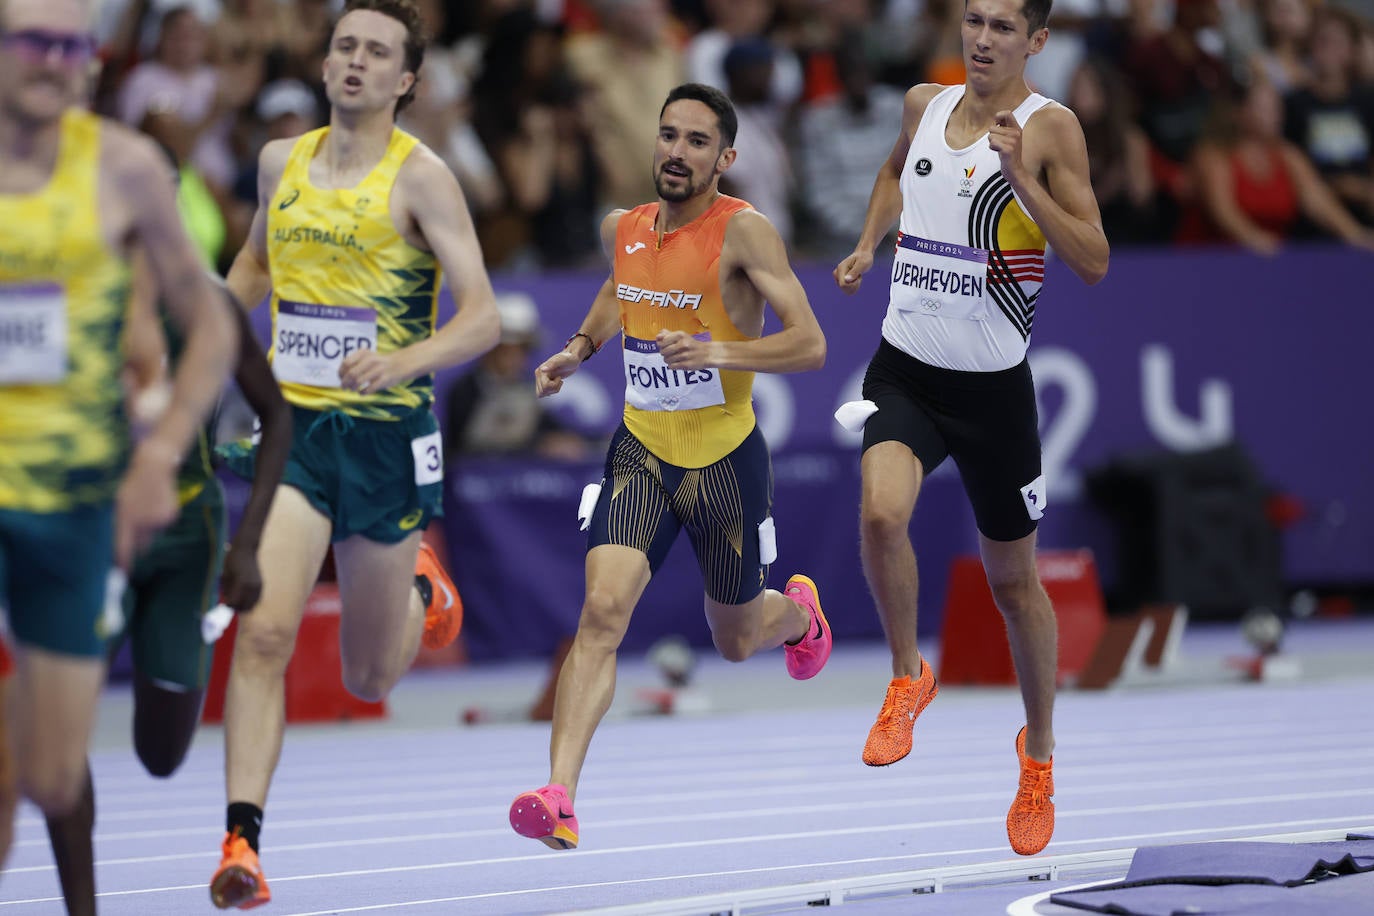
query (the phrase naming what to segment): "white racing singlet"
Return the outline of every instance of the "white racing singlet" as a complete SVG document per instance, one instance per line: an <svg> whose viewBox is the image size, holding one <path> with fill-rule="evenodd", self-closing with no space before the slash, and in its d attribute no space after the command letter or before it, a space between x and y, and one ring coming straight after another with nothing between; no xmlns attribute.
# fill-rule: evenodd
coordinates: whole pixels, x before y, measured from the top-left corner
<svg viewBox="0 0 1374 916"><path fill-rule="evenodd" d="M926 106L900 177L903 205L892 273L889 306L883 325L883 336L898 349L929 365L965 371L998 371L1018 364L1025 357L1037 300L1043 280L1045 237L1025 212L1000 168L1000 156L990 148L986 132L965 149L950 149L945 136L950 116L966 89L962 85L945 88ZM1022 127L1034 113L1052 101L1033 92L1013 112Z"/></svg>

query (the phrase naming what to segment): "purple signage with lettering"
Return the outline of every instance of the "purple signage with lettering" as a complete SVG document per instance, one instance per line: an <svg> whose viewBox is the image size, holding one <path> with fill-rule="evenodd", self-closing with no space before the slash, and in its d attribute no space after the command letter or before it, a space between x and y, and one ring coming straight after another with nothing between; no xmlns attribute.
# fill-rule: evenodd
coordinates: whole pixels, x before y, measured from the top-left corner
<svg viewBox="0 0 1374 916"><path fill-rule="evenodd" d="M1106 280L1091 289L1051 258L1029 349L1039 404L1049 504L1039 530L1044 548L1092 547L1109 582L1114 548L1112 524L1085 499L1084 475L1119 455L1157 450L1198 450L1230 441L1240 442L1274 490L1293 496L1306 511L1283 535L1284 576L1289 583L1374 582L1374 476L1369 473L1374 434L1356 374L1374 337L1374 312L1367 304L1374 260L1356 251L1297 247L1272 260L1221 250L1116 253ZM858 397L864 369L877 344L888 295L889 264L877 263L853 298L839 293L826 265L797 270L828 340L827 365L818 372L755 378L755 413L774 454L779 558L769 582L778 588L792 571L805 571L819 582L836 635L879 637L881 631L857 562L858 435L844 431L832 418L839 404ZM581 488L601 476L600 464L560 465L538 462L479 462L450 468L446 530L468 611L470 648L480 657L540 654L572 631L581 604L584 539L575 518ZM912 530L922 574L921 630L937 632L949 560L976 551L976 533L956 470L947 462L927 482ZM685 537L650 588L630 629L629 649L671 630L706 643L700 576ZM588 432L605 435L617 424L623 405L623 363L613 340L548 402L565 421ZM550 351L577 328L605 276L591 273L494 278L497 289L527 292L540 307ZM462 368L439 373L435 387L440 402Z"/></svg>
<svg viewBox="0 0 1374 916"><path fill-rule="evenodd" d="M280 313L312 318L337 319L356 321L375 321L376 310L369 307L356 307L325 305L296 302L283 300L278 303Z"/></svg>
<svg viewBox="0 0 1374 916"><path fill-rule="evenodd" d="M899 247L917 252L955 258L985 264L988 259L988 252L983 249L968 247L946 242L935 241L900 233L897 243Z"/></svg>

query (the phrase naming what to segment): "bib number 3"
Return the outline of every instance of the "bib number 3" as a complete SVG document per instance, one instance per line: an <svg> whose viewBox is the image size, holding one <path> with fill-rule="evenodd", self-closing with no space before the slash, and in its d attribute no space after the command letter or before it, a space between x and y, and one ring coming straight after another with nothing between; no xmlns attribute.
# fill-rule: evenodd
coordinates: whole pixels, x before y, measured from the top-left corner
<svg viewBox="0 0 1374 916"><path fill-rule="evenodd" d="M430 434L412 439L411 444L414 461L415 481L418 486L424 486L441 482L443 478L443 462L441 433L436 431Z"/></svg>

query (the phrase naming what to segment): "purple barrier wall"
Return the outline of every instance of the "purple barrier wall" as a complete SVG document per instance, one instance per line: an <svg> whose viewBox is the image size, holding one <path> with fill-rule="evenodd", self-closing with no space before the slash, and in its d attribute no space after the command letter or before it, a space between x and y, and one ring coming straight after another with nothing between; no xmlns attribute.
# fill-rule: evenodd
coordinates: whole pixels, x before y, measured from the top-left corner
<svg viewBox="0 0 1374 916"><path fill-rule="evenodd" d="M1355 252L1312 247L1269 260L1223 250L1117 254L1105 282L1088 289L1059 262L1050 262L1030 352L1040 404L1050 507L1040 529L1043 547L1094 547L1106 581L1112 581L1114 539L1108 521L1083 498L1083 474L1117 454L1158 449L1194 449L1234 439L1245 446L1268 481L1302 501L1308 512L1284 536L1284 573L1290 583L1333 583L1374 581L1374 476L1368 473L1374 437L1359 381L1374 327L1369 295L1374 259ZM825 266L798 269L830 344L827 367L812 374L757 377L756 411L774 452L780 554L771 585L778 588L792 570L804 570L818 581L838 635L877 636L881 633L857 564L857 438L833 423L834 407L857 396L862 372L877 342L886 300L885 266L880 264L858 296L839 295ZM543 654L574 626L581 597L583 537L573 517L582 485L600 477L600 466L471 462L451 475L446 529L469 614L468 637L475 657ZM956 473L948 464L930 478L913 529L922 570L922 632L937 630L949 559L976 549L976 534ZM680 632L705 643L700 580L688 545L680 544L646 595L627 644L639 648L663 632ZM613 344L585 366L550 403L570 424L603 433L617 422L624 394L618 349ZM497 289L529 292L540 307L550 353L577 327L603 276L495 277ZM440 375L440 397L462 369Z"/></svg>

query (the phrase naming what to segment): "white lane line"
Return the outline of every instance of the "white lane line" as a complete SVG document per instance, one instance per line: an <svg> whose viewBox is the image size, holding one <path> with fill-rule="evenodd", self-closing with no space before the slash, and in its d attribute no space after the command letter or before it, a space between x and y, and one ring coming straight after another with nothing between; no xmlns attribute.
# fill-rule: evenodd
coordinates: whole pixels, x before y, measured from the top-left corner
<svg viewBox="0 0 1374 916"><path fill-rule="evenodd" d="M592 887L601 887L710 878L721 878L765 872L784 872L804 868L826 868L844 865L873 865L882 862L906 861L945 856L984 856L989 853L1006 856L1007 846L982 846L955 850L942 850L893 856L882 856L823 862L808 862L770 867L734 869L716 872L703 872L583 884L562 884L558 886L465 895L424 902L457 902L527 894L541 894ZM1245 824L1227 828L1198 828L1065 841L1054 845L1056 850L1068 846L1091 846L1097 843L1139 843L1145 840L1225 833L1224 838L1244 839L1258 831L1271 832L1320 824L1333 829L1346 829L1332 824L1333 817L1318 820L1286 821L1264 824ZM405 865L395 868L376 868L345 872L331 872L314 875L274 876L273 884L422 871L445 868L478 867L521 861L548 860L548 852L533 855L461 862L438 862L428 865ZM132 897L145 894L162 894L176 891L205 889L205 884L179 884L175 886L103 892L95 897ZM656 846L641 846L626 850L578 850L578 857L601 856L622 851L673 849L700 843L662 843ZM61 897L37 897L24 900L0 901L0 907L61 902ZM317 916L321 913L358 912L345 909L328 909L314 913L292 913L288 916ZM1374 823L1374 814L1361 814L1359 823ZM412 906L415 900L380 906ZM1229 831L1246 831L1242 836L1231 836ZM770 839L786 839L789 834Z"/></svg>
<svg viewBox="0 0 1374 916"><path fill-rule="evenodd" d="M1035 909L1038 904L1048 899L1051 895L1086 889L1104 884L1112 883L1118 879L1109 879L1105 881L1101 880L1051 889L1021 898L1009 904L1006 909L1007 916L1037 916Z"/></svg>
<svg viewBox="0 0 1374 916"><path fill-rule="evenodd" d="M864 859L830 863L799 863L780 866L682 874L598 882L590 882L524 890L499 891L439 898L300 912L283 916L328 916L334 914L408 908L413 906L515 897L528 894L565 893L569 891L606 887L617 887L705 879L771 872L781 872L820 868L843 864L867 864L934 857L942 855L1005 853L1005 847L986 847L943 853L932 853ZM1065 843L1064 846L1098 843L1131 843L1146 838L1158 838L1161 834L1111 837ZM1206 830L1172 831L1168 835L1199 834ZM1016 864L1034 866L1034 859L1015 859ZM1271 825L1249 825L1246 829L1270 829ZM328 875L321 877L341 877L352 873ZM1050 855L1048 861L1063 857ZM839 878L839 882L859 880ZM986 863L992 870L997 863ZM731 892L722 892L719 896L729 896ZM1245 839L1254 834L1234 838ZM661 905L672 901L657 901ZM1130 850L1116 850L1124 853Z"/></svg>
<svg viewBox="0 0 1374 916"><path fill-rule="evenodd" d="M696 782L714 786L711 792L674 793L678 796L703 800L794 791L793 781L805 780L808 786L825 785L836 791L863 792L879 786L885 791L916 784L926 788L1004 778L1006 766L988 766L984 755L981 769L962 768L953 773L929 773L932 761L921 760L921 769L911 776L895 776L885 773L875 779L855 779L852 766L801 765L783 768L753 769L743 773L690 773L674 783L680 787ZM1344 764L1323 770L1330 775L1368 773L1363 764L1374 762L1374 748L1353 752L1333 746L1305 752L1205 756L1170 762L1168 787L1208 784L1209 780L1180 779L1193 771L1213 773L1224 770L1232 783L1256 774L1262 777L1284 777L1306 782L1312 778L1306 766L1315 755L1325 761L1342 760ZM186 793L142 793L132 796L103 792L96 786L102 822L180 817L199 818L220 814L220 805L172 805L172 799ZM1098 781L1100 777L1116 778L1135 773L1157 773L1160 764L1135 760L1118 763L1100 763L1070 759L1059 764L1060 782L1072 783L1075 792L1119 791L1123 783ZM478 797L511 790L510 777L493 777L492 781L453 787L452 777L432 781L446 787L428 791L415 786L428 784L422 780L397 778L393 781L411 787L412 791L369 794L362 802L371 803L421 799ZM353 791L363 776L326 783L313 783L309 788L322 794L301 797L286 786L274 786L274 811L307 808L320 803L334 803L340 792ZM620 774L613 782L619 794L616 804L639 804L648 797L627 797L641 782L632 774ZM17 822L27 827L43 824L34 809L27 807ZM606 779L590 773L582 784L595 792L597 783ZM662 779L645 777L642 782L656 786ZM1282 771L1289 765L1304 768L1285 775ZM122 810L122 804L137 803L137 810ZM1128 784L1133 789L1143 784L1134 778ZM825 782L831 771L844 774ZM719 788L726 781L741 788ZM156 800L158 807L150 808L146 802Z"/></svg>
<svg viewBox="0 0 1374 916"><path fill-rule="evenodd" d="M1156 801L1141 805L1076 808L1063 807L1057 813L1059 819L1220 808L1260 804L1276 804L1350 798L1374 795L1374 785L1342 787L1320 792L1266 794L1170 802ZM428 820L483 816L493 818L506 810L505 805L475 808L423 809L273 822L274 830L350 826L401 821L410 823ZM693 813L694 822L704 822L777 818L795 814L795 805L776 806ZM106 842L184 836L204 836L207 829L203 826L97 834L97 841ZM849 800L831 804L807 806L810 812L831 812L843 814L858 810L891 810L895 806L889 794L879 798L861 801ZM974 824L983 823L985 819L963 819L916 822L904 817L901 823L837 829L840 834L869 830L875 832L911 829L921 826ZM1007 790L994 790L941 796L940 806L1006 799ZM597 824L600 829L647 826L661 823L661 816L608 819ZM464 830L467 837L502 836L508 833L506 828ZM46 844L44 837L15 841L14 849ZM1109 794L1134 791L1134 785L1124 784L1113 788ZM662 803L662 795L643 797L642 803Z"/></svg>
<svg viewBox="0 0 1374 916"><path fill-rule="evenodd" d="M1325 828L1366 832L1374 828L1358 825L1374 825L1374 814L1362 814L1347 818L1325 818L1151 832L1055 842L1055 850L1099 844L1139 844L1144 841L1218 834L1217 839L1237 838L1234 833L1241 831L1241 837L1320 825ZM817 862L807 862L687 875L675 875L641 879L645 881L675 880L810 868L871 864L946 856L983 855L991 853L1007 856L1007 846L996 846ZM547 851L534 854L290 876L272 876L273 884L513 864L551 860ZM816 831L804 834L781 834L723 840L687 841L601 849L578 849L577 858L639 855L648 852L672 851L714 845L728 845L751 842L773 842L867 832L866 830ZM99 897L121 897L203 888L201 884L102 892ZM455 898L461 900L526 893L542 893L570 888L575 886L560 886L488 893ZM62 898L32 898L24 900L0 901L0 907L31 903L51 902ZM1002 822L1000 818L971 819L970 823ZM929 827L960 826L961 822L925 824ZM603 882L607 885L634 884L634 880Z"/></svg>
<svg viewBox="0 0 1374 916"><path fill-rule="evenodd" d="M1158 750L1161 757L1173 757L1175 748L1186 747L1195 758L1200 741L1211 749L1232 742L1244 745L1265 744L1265 737L1282 737L1284 748L1302 747L1306 740L1328 741L1343 736L1350 740L1340 748L1370 747L1367 737L1350 733L1348 720L1333 718L1328 722L1305 717L1300 722L1278 719L1271 723L1207 724L1193 719L1191 725L1149 727L1133 725L1120 731L1060 726L1060 745L1086 749L1106 748L1116 756L1125 749ZM593 748L593 760L642 766L646 773L688 764L730 770L737 766L726 761L751 760L791 751L813 755L831 751L853 757L855 735L847 731L831 734L810 732L804 737L759 735L746 748L667 758L645 757L642 742L622 743L604 739ZM920 737L920 747L932 759L970 759L966 752L972 741L980 747L1000 747L1008 742L982 728L975 731L951 730L945 722L937 728L925 729ZM290 740L283 761L283 782L295 779L308 784L317 774L337 777L337 763L318 761L319 749L293 751ZM396 776L395 756L362 756L357 746L359 737L383 738L390 742L392 735L353 735L339 741L354 766L378 769L378 777ZM463 741L464 760L470 771L510 769L510 750L475 754L470 741ZM131 777L109 777L98 782L114 788L117 781L129 780L146 785L151 778L141 775L125 752L102 752L99 758L116 757L128 761ZM449 733L437 729L418 733L426 739L418 743L439 755L450 741ZM221 756L207 755L205 777L219 781ZM609 730L607 737L643 732L634 728ZM1341 701L1349 704L1348 694Z"/></svg>

